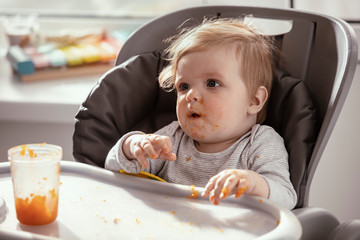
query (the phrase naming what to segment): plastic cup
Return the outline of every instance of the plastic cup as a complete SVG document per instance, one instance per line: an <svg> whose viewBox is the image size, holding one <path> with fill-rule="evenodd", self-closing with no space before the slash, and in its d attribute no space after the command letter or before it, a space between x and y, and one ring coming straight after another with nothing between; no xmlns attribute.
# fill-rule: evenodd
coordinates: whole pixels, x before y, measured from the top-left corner
<svg viewBox="0 0 360 240"><path fill-rule="evenodd" d="M29 15L22 15L24 16L19 15L8 17L4 22L4 27L8 40L10 46L18 45L22 47L29 46L33 43L36 43L39 29L37 18L38 18L37 14L33 14Z"/></svg>
<svg viewBox="0 0 360 240"><path fill-rule="evenodd" d="M62 148L59 146L44 143L42 144L31 144L16 146L8 150L8 156L11 166L11 172L13 185L15 204L17 218L20 223L28 225L44 225L52 222L57 218L58 208L59 185L60 165L60 161L62 158Z"/></svg>

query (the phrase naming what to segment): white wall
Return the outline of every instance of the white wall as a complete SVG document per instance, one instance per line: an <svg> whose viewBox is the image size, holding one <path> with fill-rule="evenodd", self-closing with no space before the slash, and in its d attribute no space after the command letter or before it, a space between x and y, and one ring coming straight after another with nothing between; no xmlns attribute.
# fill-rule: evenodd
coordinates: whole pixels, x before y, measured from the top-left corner
<svg viewBox="0 0 360 240"><path fill-rule="evenodd" d="M306 10L316 12L323 13L332 16L338 17L347 20L355 20L360 21L360 0L294 0L294 8Z"/></svg>

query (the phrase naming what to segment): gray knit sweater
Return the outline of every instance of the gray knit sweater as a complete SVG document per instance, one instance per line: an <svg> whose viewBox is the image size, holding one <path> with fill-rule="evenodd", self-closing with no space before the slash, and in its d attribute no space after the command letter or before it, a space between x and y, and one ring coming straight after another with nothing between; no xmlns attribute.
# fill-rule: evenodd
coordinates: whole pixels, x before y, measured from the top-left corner
<svg viewBox="0 0 360 240"><path fill-rule="evenodd" d="M149 159L150 167L144 170L158 176L171 183L177 183L187 185L194 185L198 187L204 187L210 178L225 169L246 169L254 171L263 176L269 184L270 192L269 199L274 202L286 208L291 209L296 205L297 197L296 193L289 178L288 154L285 148L283 140L271 127L257 124L252 127L252 129L226 150L216 153L204 153L197 150L194 145L194 141L183 132L177 121L176 121L155 132L156 134L168 136L171 138L173 145L173 153L177 155L177 160L173 162L159 159ZM128 160L124 155L122 148L123 141L129 136L133 134L140 133L135 131L124 135L114 146L108 153L105 164L105 168L110 170L117 171L122 169L130 173L139 173L140 169L140 163L136 160Z"/></svg>

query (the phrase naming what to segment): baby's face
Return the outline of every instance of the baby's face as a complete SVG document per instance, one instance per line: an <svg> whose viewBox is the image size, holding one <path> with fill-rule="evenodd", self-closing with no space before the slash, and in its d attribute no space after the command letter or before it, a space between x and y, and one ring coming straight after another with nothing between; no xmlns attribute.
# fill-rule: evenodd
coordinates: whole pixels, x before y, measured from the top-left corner
<svg viewBox="0 0 360 240"><path fill-rule="evenodd" d="M220 48L212 49L189 53L182 57L178 63L178 67L176 72L175 85L177 92L177 114L180 125L186 134L195 140L196 145L200 151L207 152L216 152L224 150L248 131L255 122L256 118L248 113L250 102L247 89L243 80L240 74L242 70L238 60L236 57L236 52L234 47L222 47Z"/></svg>

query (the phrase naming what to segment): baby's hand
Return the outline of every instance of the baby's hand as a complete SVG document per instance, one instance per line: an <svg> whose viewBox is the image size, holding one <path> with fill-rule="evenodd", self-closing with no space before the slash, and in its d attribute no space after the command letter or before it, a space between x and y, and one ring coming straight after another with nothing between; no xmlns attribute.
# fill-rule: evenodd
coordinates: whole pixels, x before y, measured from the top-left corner
<svg viewBox="0 0 360 240"><path fill-rule="evenodd" d="M158 159L156 158L172 161L176 160L176 155L172 151L172 143L170 138L166 136L162 136L153 134L135 134L137 135L132 135L127 138L124 142L122 147L125 155L128 159L137 159L140 163L142 167L147 168L149 167L149 163L146 159L147 156L153 159Z"/></svg>
<svg viewBox="0 0 360 240"><path fill-rule="evenodd" d="M237 198L241 197L243 193L247 193L253 186L254 182L252 178L252 172L248 170L232 169L228 170L225 170L219 173L210 179L206 186L205 185L205 190L202 195L203 197L207 197L210 195L209 199L213 204L217 205L221 199L224 199L230 195L235 194L236 199Z"/></svg>

